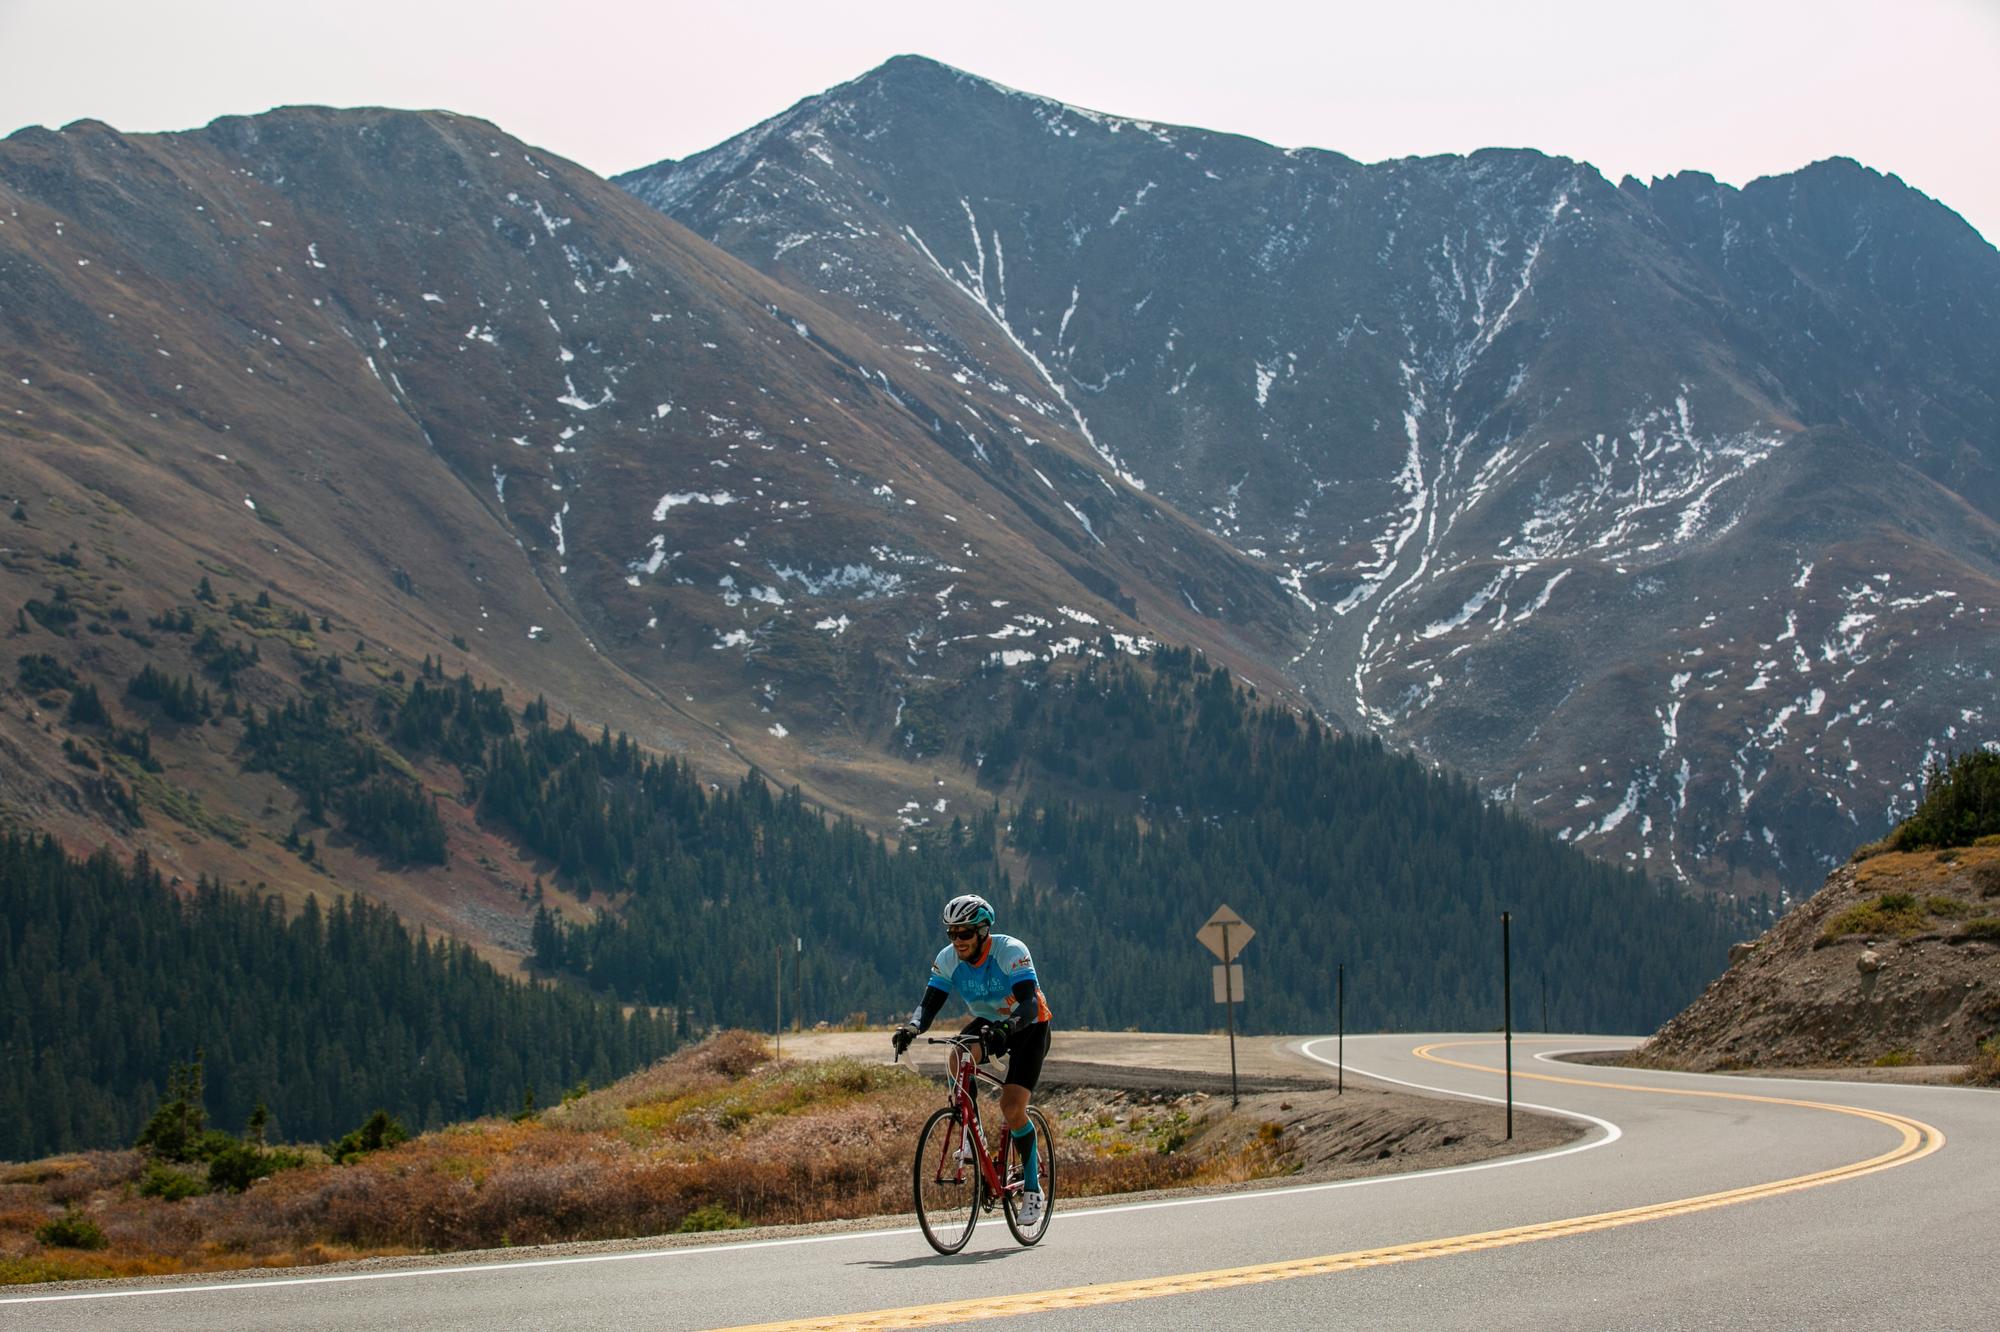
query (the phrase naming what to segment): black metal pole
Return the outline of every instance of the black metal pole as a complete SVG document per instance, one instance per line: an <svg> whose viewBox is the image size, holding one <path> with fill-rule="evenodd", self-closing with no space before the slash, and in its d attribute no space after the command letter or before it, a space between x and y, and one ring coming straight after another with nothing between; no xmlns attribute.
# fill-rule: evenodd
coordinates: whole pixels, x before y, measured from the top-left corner
<svg viewBox="0 0 2000 1332"><path fill-rule="evenodd" d="M1233 1011L1233 972L1228 937L1228 924L1221 924L1223 947L1223 978L1225 993L1230 1052L1232 1093L1232 1109L1239 1105L1236 1054L1234 1044Z"/></svg>
<svg viewBox="0 0 2000 1332"><path fill-rule="evenodd" d="M1337 966L1337 1095L1344 1094L1344 963Z"/></svg>
<svg viewBox="0 0 2000 1332"><path fill-rule="evenodd" d="M1503 937L1503 1022L1505 1038L1506 1098L1506 1135L1509 1141L1513 1136L1513 1076L1511 1052L1512 1032L1511 1005L1511 975L1510 912L1502 912Z"/></svg>
<svg viewBox="0 0 2000 1332"><path fill-rule="evenodd" d="M1544 974L1541 979L1542 1013L1542 1029L1546 1035L1550 1030L1548 1004L1548 991L1546 975Z"/></svg>

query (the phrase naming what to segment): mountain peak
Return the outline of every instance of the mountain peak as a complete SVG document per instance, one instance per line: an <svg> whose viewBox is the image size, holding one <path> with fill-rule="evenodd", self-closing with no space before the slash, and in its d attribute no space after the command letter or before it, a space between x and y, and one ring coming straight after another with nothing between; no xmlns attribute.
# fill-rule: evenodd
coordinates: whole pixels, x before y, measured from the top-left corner
<svg viewBox="0 0 2000 1332"><path fill-rule="evenodd" d="M984 76L923 55L915 54L898 54L843 87L872 84L906 84L920 86L934 85L946 81L992 90L1008 96L1028 97L1038 101L1053 102L1050 98L1011 87Z"/></svg>

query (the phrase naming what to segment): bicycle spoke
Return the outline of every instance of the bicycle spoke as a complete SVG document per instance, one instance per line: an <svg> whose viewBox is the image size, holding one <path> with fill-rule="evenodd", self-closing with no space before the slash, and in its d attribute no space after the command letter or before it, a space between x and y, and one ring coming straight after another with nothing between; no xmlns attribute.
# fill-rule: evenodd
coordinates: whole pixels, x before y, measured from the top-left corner
<svg viewBox="0 0 2000 1332"><path fill-rule="evenodd" d="M964 1247L976 1223L981 1195L981 1182L976 1162L961 1160L961 1149L970 1144L954 1109L946 1108L933 1113L920 1135L913 1167L913 1186L919 1223L928 1242L941 1253L955 1253Z"/></svg>

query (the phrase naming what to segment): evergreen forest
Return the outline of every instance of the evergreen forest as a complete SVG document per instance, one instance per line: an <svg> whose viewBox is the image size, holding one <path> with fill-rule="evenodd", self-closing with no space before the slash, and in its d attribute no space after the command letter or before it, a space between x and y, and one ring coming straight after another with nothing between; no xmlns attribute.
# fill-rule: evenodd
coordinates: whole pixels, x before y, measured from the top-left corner
<svg viewBox="0 0 2000 1332"><path fill-rule="evenodd" d="M21 1159L70 1149L130 1145L157 1103L175 1065L201 1055L207 1075L206 1102L217 1126L240 1130L260 1101L269 1107L271 1136L299 1141L332 1138L382 1108L408 1123L432 1128L459 1118L517 1110L530 1095L548 1104L581 1080L603 1084L669 1051L672 1025L642 1010L629 1015L572 987L535 986L508 979L462 944L412 934L387 909L343 897L324 909L314 899L288 918L277 899L238 895L206 882L186 897L169 888L142 857L129 869L104 853L82 862L68 857L53 839L0 836L0 1054L0 1159Z"/></svg>
<svg viewBox="0 0 2000 1332"><path fill-rule="evenodd" d="M965 740L964 754L995 795L975 817L908 833L896 848L754 777L711 794L683 764L648 757L624 741L537 726L490 749L479 811L555 862L564 880L612 905L584 922L537 916L536 963L627 1000L683 1007L704 1023L769 1025L780 963L808 1018L885 1017L914 1005L940 937L935 913L956 892L980 892L995 902L1000 929L1028 941L1059 1024L1197 1031L1221 1026L1196 928L1224 902L1256 927L1240 1024L1250 1031L1327 1031L1335 1023L1337 966L1346 965L1348 1022L1358 1029L1484 1028L1500 1025L1500 912L1510 911L1521 1023L1603 1031L1648 1031L1690 1001L1721 968L1728 943L1754 927L1746 913L1691 898L1585 857L1484 799L1463 780L1271 705L1184 652L1160 651L1143 667L1123 658L999 676L998 722Z"/></svg>
<svg viewBox="0 0 2000 1332"><path fill-rule="evenodd" d="M51 842L11 839L0 853L0 978L10 1079L0 1090L0 1156L130 1142L174 1064L202 1051L217 1124L236 1126L261 1098L285 1135L323 1139L384 1108L417 1127L519 1107L523 1097L617 1076L666 1050L676 1034L733 1026L769 1029L778 1006L808 1022L901 1016L921 997L945 899L970 890L993 900L1001 929L1029 943L1059 1027L1219 1030L1208 955L1193 934L1225 902L1256 927L1237 1027L1250 1032L1332 1030L1342 965L1350 1029L1482 1029L1500 1024L1500 912L1512 912L1517 1026L1646 1032L1689 1002L1722 967L1728 943L1760 928L1747 910L1692 898L1578 854L1444 772L1276 705L1184 649L989 670L921 711L967 721L938 737L983 792L970 810L887 839L751 774L717 787L680 760L554 719L540 698L515 712L499 693L426 659L416 679L358 679L307 655L296 693L261 708L238 703L235 680L260 660L219 640L207 657L221 707L193 677L141 671L122 695L163 715L240 728L239 762L282 779L300 798L299 833L334 825L387 865L450 862L435 774L456 769L459 801L541 863L574 907L534 894L531 966L551 986L510 983L459 943L413 938L388 911L354 899L286 914L278 903L203 884L189 897L167 890L147 863L69 862ZM124 728L84 706L70 746L147 764L149 729ZM57 660L21 659L21 678L79 699L89 688Z"/></svg>

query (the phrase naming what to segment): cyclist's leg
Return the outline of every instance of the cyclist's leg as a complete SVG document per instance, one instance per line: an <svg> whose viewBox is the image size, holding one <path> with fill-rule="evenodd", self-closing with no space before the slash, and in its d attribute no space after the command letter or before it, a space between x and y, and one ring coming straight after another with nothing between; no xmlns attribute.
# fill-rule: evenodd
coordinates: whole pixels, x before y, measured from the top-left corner
<svg viewBox="0 0 2000 1332"><path fill-rule="evenodd" d="M1022 1156L1023 1176L1030 1191L1039 1191L1035 1142L1027 1111L1050 1044L1050 1032L1048 1023L1038 1023L1010 1041L1007 1072L1001 1094L1001 1106L1004 1122Z"/></svg>

